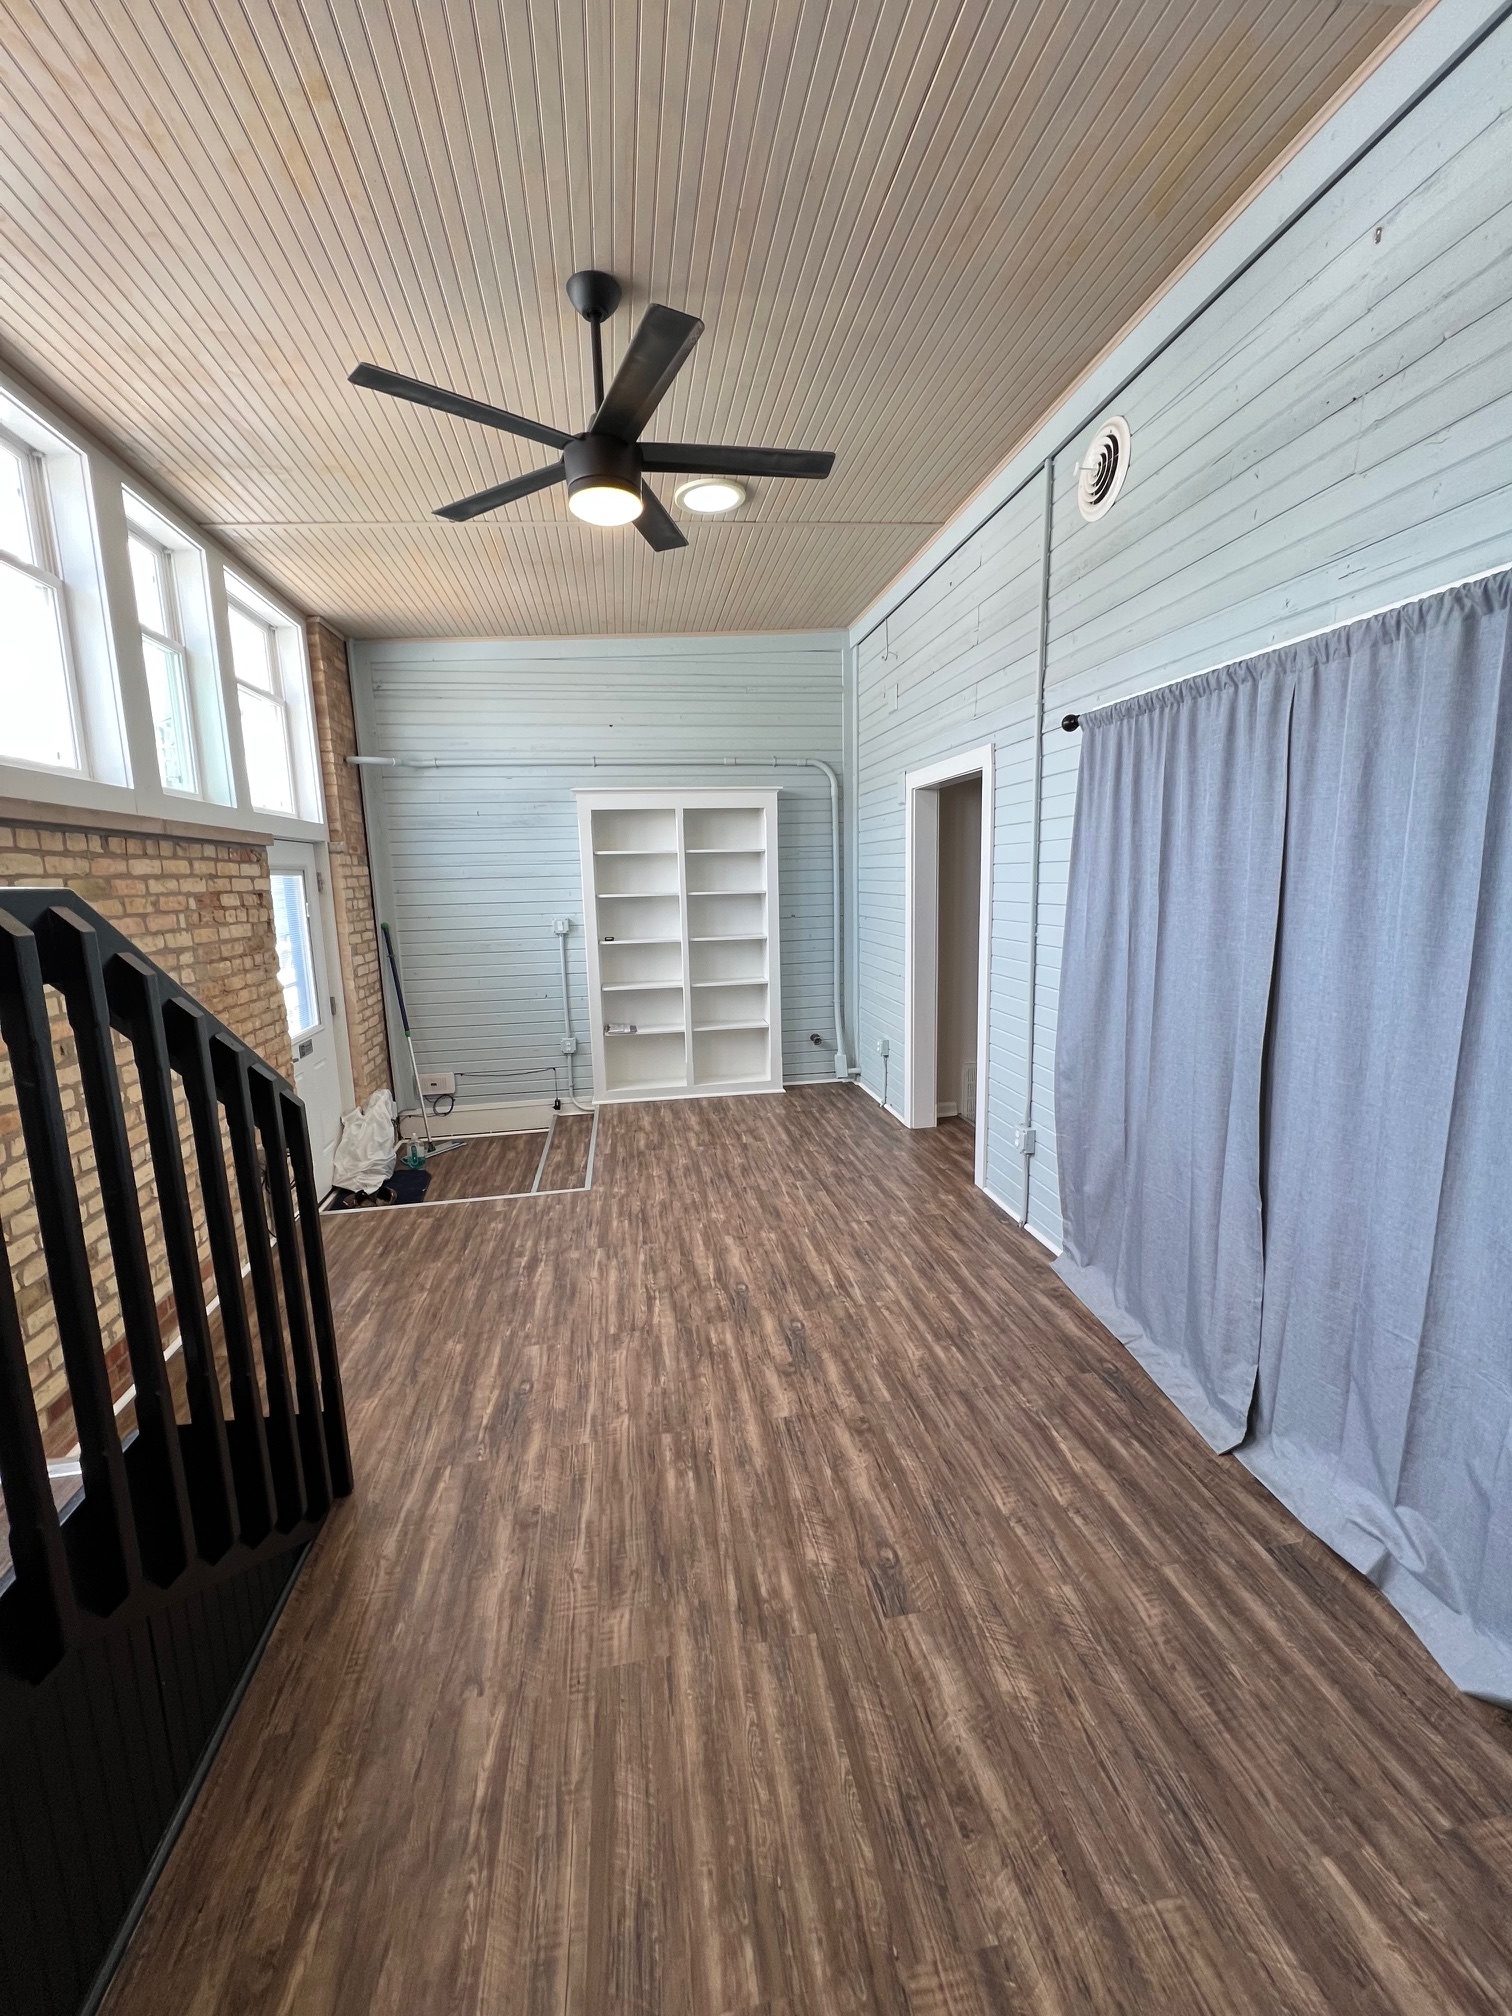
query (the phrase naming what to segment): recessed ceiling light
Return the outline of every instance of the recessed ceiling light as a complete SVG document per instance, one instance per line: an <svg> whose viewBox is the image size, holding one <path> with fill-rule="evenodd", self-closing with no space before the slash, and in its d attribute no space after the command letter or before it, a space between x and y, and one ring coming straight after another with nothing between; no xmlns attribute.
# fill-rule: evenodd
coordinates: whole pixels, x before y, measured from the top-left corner
<svg viewBox="0 0 1512 2016"><path fill-rule="evenodd" d="M676 502L688 510L704 515L724 513L735 509L747 501L748 493L746 486L736 479L725 477L696 476L685 480L677 485L674 493Z"/></svg>

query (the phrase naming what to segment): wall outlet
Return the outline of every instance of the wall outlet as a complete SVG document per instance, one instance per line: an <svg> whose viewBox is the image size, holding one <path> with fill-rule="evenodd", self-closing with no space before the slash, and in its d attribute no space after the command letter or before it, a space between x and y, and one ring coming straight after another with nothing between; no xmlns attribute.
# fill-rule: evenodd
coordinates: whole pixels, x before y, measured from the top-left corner
<svg viewBox="0 0 1512 2016"><path fill-rule="evenodd" d="M456 1088L456 1074L450 1071L443 1072L419 1073L419 1088L422 1095L427 1097L448 1096L455 1096Z"/></svg>
<svg viewBox="0 0 1512 2016"><path fill-rule="evenodd" d="M1019 1125L1014 1129L1015 1151L1024 1156L1033 1156L1036 1151L1036 1129L1032 1126Z"/></svg>
<svg viewBox="0 0 1512 2016"><path fill-rule="evenodd" d="M570 934L572 927L572 919L568 917L559 917L553 920L552 929L558 936L565 936Z"/></svg>
<svg viewBox="0 0 1512 2016"><path fill-rule="evenodd" d="M890 1040L886 1037L880 1037L877 1042L877 1052L879 1056L886 1058L890 1056Z"/></svg>
<svg viewBox="0 0 1512 2016"><path fill-rule="evenodd" d="M578 1043L576 1036L564 1036L560 1041L560 1048L563 1053L570 1056L576 1054Z"/></svg>

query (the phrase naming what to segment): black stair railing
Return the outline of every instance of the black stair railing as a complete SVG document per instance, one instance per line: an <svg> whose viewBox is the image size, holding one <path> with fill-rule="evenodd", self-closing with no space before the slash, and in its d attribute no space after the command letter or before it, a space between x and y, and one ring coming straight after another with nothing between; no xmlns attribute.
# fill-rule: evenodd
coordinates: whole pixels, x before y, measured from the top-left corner
<svg viewBox="0 0 1512 2016"><path fill-rule="evenodd" d="M0 1974L11 1964L16 2009L76 2010L131 1914L131 1895L179 1798L302 1551L353 1479L306 1115L292 1087L112 925L67 889L0 889L0 1018L77 1439L83 1491L59 1513L28 1369L25 1329L0 1225L0 1476L9 1528L10 1570L0 1581L0 1793L8 1792L12 1832L0 1821ZM47 989L60 997L72 1045L134 1396L134 1428L123 1437L116 1415ZM128 1049L180 1344L187 1421L177 1417L115 1037ZM75 1825L98 1893L67 1922L92 1930L64 1956L37 1951L58 1884L71 1881L67 1843ZM137 1758L119 1789L131 1825L106 1806L112 1759L99 1731L107 1724L161 1762L154 1780ZM34 1752L44 1729L55 1743L96 1746L53 1774ZM137 1840L103 1876L94 1832L108 1823L117 1841ZM201 1215L220 1321L212 1324L195 1210ZM48 1845L39 1852L26 1809L40 1800Z"/></svg>

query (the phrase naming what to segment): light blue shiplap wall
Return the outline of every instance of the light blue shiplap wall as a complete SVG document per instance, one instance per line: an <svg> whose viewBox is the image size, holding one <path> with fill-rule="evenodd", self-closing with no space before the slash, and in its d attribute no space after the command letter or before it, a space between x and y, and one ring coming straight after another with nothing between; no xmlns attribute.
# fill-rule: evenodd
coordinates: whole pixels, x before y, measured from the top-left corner
<svg viewBox="0 0 1512 2016"><path fill-rule="evenodd" d="M988 1186L1000 1196L1015 1197L1023 1166L1012 1154L1012 1128L1024 1105L1029 942L1028 887L1042 531L1041 494L1034 489L1011 502L855 652L859 996L855 1018L864 1081L881 1093L884 1074L876 1043L885 1036L892 1046L886 1074L888 1104L903 1104L903 984L904 772L956 751L993 743L996 764L994 925L990 985Z"/></svg>
<svg viewBox="0 0 1512 2016"><path fill-rule="evenodd" d="M691 766L678 758L816 757L840 766L843 639L832 635L536 640L385 640L354 643L351 654L362 744L367 753L468 760L471 767L367 772L379 899L399 942L421 1069L459 1069L469 1100L539 1097L543 1080L502 1075L561 1063L560 954L551 921L564 914L575 922L569 946L581 1095L590 1084L582 892L574 788L778 786L784 1073L789 1082L833 1075L831 834L829 786L822 772L795 766Z"/></svg>
<svg viewBox="0 0 1512 2016"><path fill-rule="evenodd" d="M1088 526L1075 508L1075 469L1090 428L1055 460L1034 1055L1036 1150L1028 1222L1051 1242L1060 1239L1053 1072L1059 961L1080 737L1060 731L1061 716L1249 653L1512 561L1512 24L1481 45L1115 399L1134 433L1129 479L1111 514ZM906 767L993 737L999 744L988 1185L1010 1209L1022 1209L1022 1177L1011 1134L1021 1108L1032 739L1042 479L1030 474L1023 490L852 651L861 799L857 863L860 1062L867 1084L882 1088L876 1036L891 1037L890 1086L896 1104L902 1068L902 775Z"/></svg>

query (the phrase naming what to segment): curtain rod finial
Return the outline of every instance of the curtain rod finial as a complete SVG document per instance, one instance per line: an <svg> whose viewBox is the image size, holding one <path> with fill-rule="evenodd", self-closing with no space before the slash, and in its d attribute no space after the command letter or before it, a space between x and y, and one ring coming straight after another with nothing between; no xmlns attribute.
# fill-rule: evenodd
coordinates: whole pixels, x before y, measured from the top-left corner
<svg viewBox="0 0 1512 2016"><path fill-rule="evenodd" d="M1064 715L1061 726L1066 733L1074 732L1080 727L1080 718L1076 713Z"/></svg>

